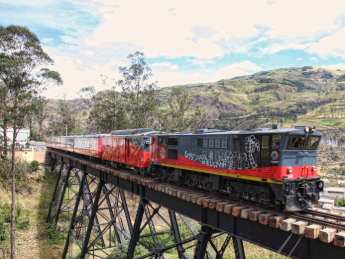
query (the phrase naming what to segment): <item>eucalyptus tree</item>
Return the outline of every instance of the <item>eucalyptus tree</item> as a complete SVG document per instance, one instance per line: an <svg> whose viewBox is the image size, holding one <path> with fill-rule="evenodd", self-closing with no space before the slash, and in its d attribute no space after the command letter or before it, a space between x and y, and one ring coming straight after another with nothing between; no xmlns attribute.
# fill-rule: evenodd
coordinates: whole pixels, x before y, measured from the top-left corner
<svg viewBox="0 0 345 259"><path fill-rule="evenodd" d="M147 64L143 53L138 51L133 54L131 54L127 57L131 63L131 67L119 67L119 71L122 75L123 79L118 81L118 85L122 88L126 110L126 113L129 120L129 126L133 128L137 128L152 127L155 120L157 109L157 104L158 90L156 81L149 83L150 78L153 76L152 71Z"/></svg>
<svg viewBox="0 0 345 259"><path fill-rule="evenodd" d="M167 98L168 105L168 109L161 109L158 114L159 120L162 130L167 131L175 130L179 131L194 130L198 128L205 121L206 115L201 106L195 104L194 99L191 93L187 89L181 88L173 88L171 94Z"/></svg>
<svg viewBox="0 0 345 259"><path fill-rule="evenodd" d="M103 91L96 93L95 87L91 86L83 88L79 91L80 96L84 99L84 103L88 106L89 110L88 119L88 125L93 132L100 133L109 133L113 130L120 129L126 129L128 126L128 118L125 109L122 94L116 90L116 85L113 80L109 80L107 76L103 76L103 84L105 88Z"/></svg>
<svg viewBox="0 0 345 259"><path fill-rule="evenodd" d="M62 81L58 72L49 70L47 66L53 65L53 60L44 52L36 35L26 27L12 26L4 27L0 26L0 81L6 88L8 97L6 107L8 114L8 123L13 129L12 154L12 163L11 174L12 182L11 186L12 192L11 219L11 258L15 258L15 145L17 136L20 129L23 128L29 116L31 116L33 111L37 110L38 104L42 99L39 95L50 85L61 85ZM1 108L5 105L2 104Z"/></svg>

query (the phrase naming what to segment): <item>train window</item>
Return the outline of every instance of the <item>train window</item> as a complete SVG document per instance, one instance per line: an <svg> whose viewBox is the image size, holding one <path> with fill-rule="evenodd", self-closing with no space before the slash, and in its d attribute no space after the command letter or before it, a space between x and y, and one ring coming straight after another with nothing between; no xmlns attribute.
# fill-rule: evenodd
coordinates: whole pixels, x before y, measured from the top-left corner
<svg viewBox="0 0 345 259"><path fill-rule="evenodd" d="M219 151L215 151L214 154L214 161L219 161L219 157L220 153Z"/></svg>
<svg viewBox="0 0 345 259"><path fill-rule="evenodd" d="M178 138L168 138L168 145L178 145Z"/></svg>
<svg viewBox="0 0 345 259"><path fill-rule="evenodd" d="M167 139L162 137L159 137L158 140L158 145L160 146L164 145L162 146L167 146Z"/></svg>
<svg viewBox="0 0 345 259"><path fill-rule="evenodd" d="M227 138L222 138L221 141L221 147L222 149L226 149L227 147Z"/></svg>
<svg viewBox="0 0 345 259"><path fill-rule="evenodd" d="M205 138L203 140L203 147L206 148L208 147L208 140L209 139Z"/></svg>
<svg viewBox="0 0 345 259"><path fill-rule="evenodd" d="M197 147L202 148L203 146L203 139L202 138L198 138L197 141Z"/></svg>
<svg viewBox="0 0 345 259"><path fill-rule="evenodd" d="M272 138L272 148L275 149L279 149L279 147L281 140L281 135L273 135Z"/></svg>
<svg viewBox="0 0 345 259"><path fill-rule="evenodd" d="M209 148L214 148L214 139L209 139Z"/></svg>
<svg viewBox="0 0 345 259"><path fill-rule="evenodd" d="M269 136L262 136L262 149L269 149Z"/></svg>
<svg viewBox="0 0 345 259"><path fill-rule="evenodd" d="M234 152L239 152L240 150L240 140L238 139L234 139Z"/></svg>
<svg viewBox="0 0 345 259"><path fill-rule="evenodd" d="M291 135L289 140L288 147L290 149L302 149L304 146L306 136L304 135Z"/></svg>
<svg viewBox="0 0 345 259"><path fill-rule="evenodd" d="M319 143L320 137L321 136L309 136L306 146L306 149L314 150L317 149Z"/></svg>
<svg viewBox="0 0 345 259"><path fill-rule="evenodd" d="M178 158L178 150L173 149L169 149L168 152L168 159L170 159L177 160Z"/></svg>
<svg viewBox="0 0 345 259"><path fill-rule="evenodd" d="M219 149L221 145L221 139L215 139L215 148L218 148Z"/></svg>

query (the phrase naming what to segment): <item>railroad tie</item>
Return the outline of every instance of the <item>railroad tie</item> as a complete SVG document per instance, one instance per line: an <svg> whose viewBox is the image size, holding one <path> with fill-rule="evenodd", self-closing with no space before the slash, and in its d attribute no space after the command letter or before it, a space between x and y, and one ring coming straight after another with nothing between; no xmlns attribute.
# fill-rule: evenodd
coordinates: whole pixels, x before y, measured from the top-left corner
<svg viewBox="0 0 345 259"><path fill-rule="evenodd" d="M219 212L223 212L224 210L225 205L229 203L227 202L219 202L221 203L217 203L216 210Z"/></svg>
<svg viewBox="0 0 345 259"><path fill-rule="evenodd" d="M338 246L339 247L345 247L345 233L343 230L342 232L336 233L334 239L334 245Z"/></svg>
<svg viewBox="0 0 345 259"><path fill-rule="evenodd" d="M271 217L269 221L269 226L275 228L280 228L281 222L281 221L285 220L285 217L283 216L274 216L276 217Z"/></svg>
<svg viewBox="0 0 345 259"><path fill-rule="evenodd" d="M237 207L233 207L232 211L232 215L236 217L239 217L241 214L242 209L244 209L247 207L243 206L235 206Z"/></svg>
<svg viewBox="0 0 345 259"><path fill-rule="evenodd" d="M238 204L228 204L224 206L224 213L228 214L232 214L232 211L233 207L238 206Z"/></svg>
<svg viewBox="0 0 345 259"><path fill-rule="evenodd" d="M246 219L250 218L249 217L250 210L251 211L255 210L252 208L245 208L247 209L243 209L241 212L241 218Z"/></svg>
<svg viewBox="0 0 345 259"><path fill-rule="evenodd" d="M250 211L249 214L249 220L252 221L258 221L258 216L259 214L263 214L265 212L261 211Z"/></svg>
<svg viewBox="0 0 345 259"><path fill-rule="evenodd" d="M296 223L296 219L289 218L285 220L282 220L280 225L280 229L284 231L291 231L292 229L292 225L295 221Z"/></svg>
<svg viewBox="0 0 345 259"><path fill-rule="evenodd" d="M322 226L315 224L311 224L313 225L306 226L305 229L305 237L313 239L317 239L321 230L322 230Z"/></svg>
<svg viewBox="0 0 345 259"><path fill-rule="evenodd" d="M332 228L326 228L322 230L321 230L319 234L319 237L320 241L327 243L329 243L333 242L335 235L337 231L336 229Z"/></svg>
<svg viewBox="0 0 345 259"><path fill-rule="evenodd" d="M258 215L259 223L263 225L268 225L269 223L270 218L275 216L273 215L275 214L269 213L263 213L265 214L260 214Z"/></svg>
<svg viewBox="0 0 345 259"><path fill-rule="evenodd" d="M304 221L300 221L292 223L292 233L295 234L300 235L304 234L305 228L309 223Z"/></svg>

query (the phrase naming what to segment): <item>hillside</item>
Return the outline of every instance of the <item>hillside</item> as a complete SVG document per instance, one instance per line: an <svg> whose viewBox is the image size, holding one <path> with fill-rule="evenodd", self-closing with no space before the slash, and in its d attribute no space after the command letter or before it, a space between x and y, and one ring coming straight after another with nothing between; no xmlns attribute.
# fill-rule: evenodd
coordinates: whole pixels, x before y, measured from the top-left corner
<svg viewBox="0 0 345 259"><path fill-rule="evenodd" d="M299 125L310 125L325 130L335 128L345 127L344 109L345 101L345 71L337 70L330 70L321 68L306 66L307 67L280 69L261 72L251 75L226 79L213 83L185 85L163 88L161 90L158 103L161 108L167 108L166 98L171 94L174 87L184 87L194 95L195 103L201 104L208 115L206 126L232 130L260 127L274 123L280 123L285 127ZM87 109L81 99L75 99L70 101L76 111L81 113ZM56 100L51 100L49 105L56 106Z"/></svg>

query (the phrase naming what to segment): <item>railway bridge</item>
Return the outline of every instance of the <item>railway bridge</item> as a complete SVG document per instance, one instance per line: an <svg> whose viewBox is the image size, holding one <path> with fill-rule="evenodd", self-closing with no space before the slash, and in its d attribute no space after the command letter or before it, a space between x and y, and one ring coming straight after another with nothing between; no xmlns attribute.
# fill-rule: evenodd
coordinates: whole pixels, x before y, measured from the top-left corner
<svg viewBox="0 0 345 259"><path fill-rule="evenodd" d="M326 221L322 215L307 215L305 219L300 215L288 215L226 199L221 197L148 178L127 170L120 170L88 160L78 158L64 153L48 150L49 154L52 159L52 170L58 169L58 177L47 219L61 233L65 233L67 237L62 258L107 258L115 248L119 250L119 244L126 244L127 258L165 258L166 253L174 249L180 258L192 258L199 259L206 258L219 259L223 258L225 249L232 244L235 259L245 259L243 240L293 258L344 258L345 235L342 216L329 215ZM138 257L136 253L140 247L146 252ZM129 205L126 198L129 193L134 197Z"/></svg>

